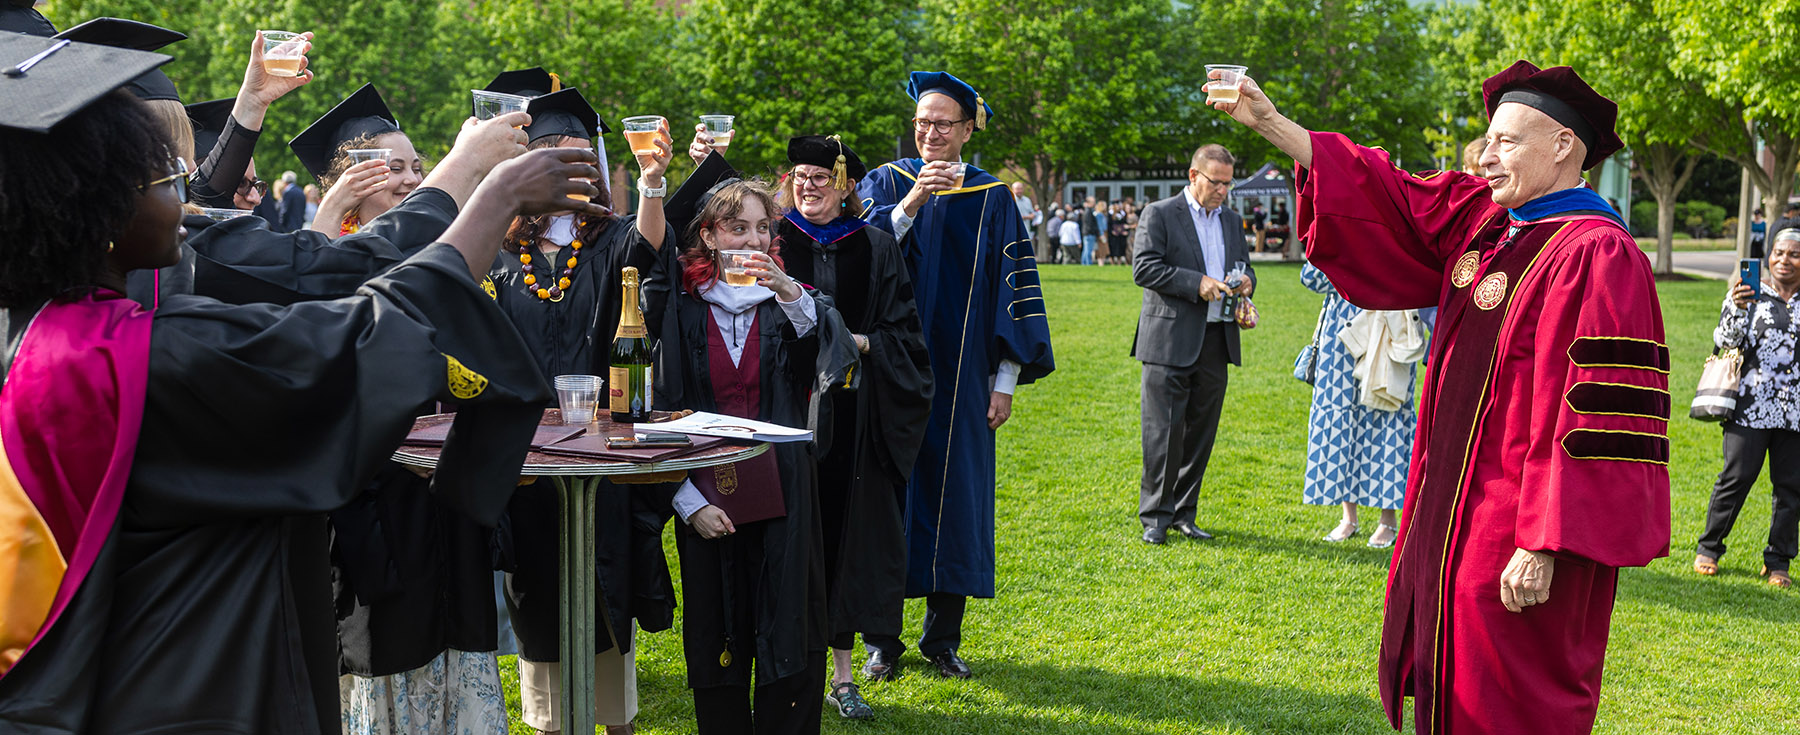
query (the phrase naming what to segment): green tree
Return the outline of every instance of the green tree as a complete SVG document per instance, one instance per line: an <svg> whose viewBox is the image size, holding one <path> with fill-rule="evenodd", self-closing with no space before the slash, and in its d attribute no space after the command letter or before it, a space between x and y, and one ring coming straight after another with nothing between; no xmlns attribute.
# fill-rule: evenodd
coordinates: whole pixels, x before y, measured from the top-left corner
<svg viewBox="0 0 1800 735"><path fill-rule="evenodd" d="M1675 69L1700 84L1710 96L1734 103L1742 109L1735 114L1719 115L1693 139L1696 145L1741 165L1764 196L1765 211L1776 217L1795 189L1795 172L1800 166L1800 76L1794 73L1800 66L1800 3L1784 0L1769 2L1716 3L1697 0L1653 0L1675 54ZM1766 157L1758 155L1757 141L1766 147Z"/></svg>
<svg viewBox="0 0 1800 735"><path fill-rule="evenodd" d="M1253 133L1203 104L1204 63L1243 63L1285 115L1310 129L1341 132L1361 144L1383 146L1408 165L1424 166L1432 153L1419 131L1439 118L1421 80L1428 77L1427 45L1420 31L1425 14L1405 0L1305 0L1297 3L1278 0L1223 0L1192 4L1177 14L1174 32L1176 53L1167 61L1176 72L1174 92L1182 102L1190 139L1224 142L1253 170L1262 161L1281 157L1279 152Z"/></svg>
<svg viewBox="0 0 1800 735"><path fill-rule="evenodd" d="M1423 28L1429 72L1424 81L1430 106L1436 111L1435 119L1428 121L1425 135L1433 144L1431 155L1439 168L1459 169L1463 148L1468 142L1484 135L1487 122L1481 94L1481 84L1485 79L1503 68L1505 43L1493 13L1486 2L1441 2L1426 9Z"/></svg>
<svg viewBox="0 0 1800 735"><path fill-rule="evenodd" d="M987 129L974 135L970 150L1010 167L1040 204L1055 201L1069 172L1115 171L1126 160L1157 162L1172 155L1185 163L1191 143L1173 149L1151 144L1170 82L1168 65L1158 56L1164 47L1156 29L1166 27L1168 3L1151 0L1117 0L1113 2L1053 0L1032 5L1028 10L998 0L926 0L922 5L931 68L945 69L975 86L996 112Z"/></svg>
<svg viewBox="0 0 1800 735"><path fill-rule="evenodd" d="M885 162L911 111L902 105L906 46L896 19L904 16L909 4L891 0L826 0L810 4L772 0L698 0L685 8L686 26L676 52L677 75L692 96L678 114L669 114L678 152L685 149L698 114L735 114L735 136L729 153L733 164L746 173L772 172L785 167L787 139L798 135L838 134L872 166Z"/></svg>

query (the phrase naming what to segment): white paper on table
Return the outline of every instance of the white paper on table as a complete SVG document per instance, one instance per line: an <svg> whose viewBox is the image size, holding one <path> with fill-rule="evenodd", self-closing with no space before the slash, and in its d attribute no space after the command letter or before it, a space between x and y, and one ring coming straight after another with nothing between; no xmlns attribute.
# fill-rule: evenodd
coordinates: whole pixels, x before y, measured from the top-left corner
<svg viewBox="0 0 1800 735"><path fill-rule="evenodd" d="M745 439L775 443L806 441L812 439L813 433L805 429L792 428L775 424L708 412L697 412L688 416L652 425L655 430L705 436Z"/></svg>

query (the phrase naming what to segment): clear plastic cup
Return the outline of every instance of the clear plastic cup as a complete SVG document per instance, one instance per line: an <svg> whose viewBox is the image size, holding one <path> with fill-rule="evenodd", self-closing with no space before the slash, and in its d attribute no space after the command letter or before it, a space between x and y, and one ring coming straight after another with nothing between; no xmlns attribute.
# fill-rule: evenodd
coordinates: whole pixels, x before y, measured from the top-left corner
<svg viewBox="0 0 1800 735"><path fill-rule="evenodd" d="M554 377L553 383L558 396L562 421L566 425L584 425L594 422L602 385L602 381L598 376L588 375L563 375Z"/></svg>
<svg viewBox="0 0 1800 735"><path fill-rule="evenodd" d="M630 149L635 156L653 155L658 152L656 142L665 119L660 116L647 115L623 118L624 133L627 138Z"/></svg>
<svg viewBox="0 0 1800 735"><path fill-rule="evenodd" d="M239 217L248 216L254 213L250 210L237 209L227 208L202 208L201 213L216 222L222 222Z"/></svg>
<svg viewBox="0 0 1800 735"><path fill-rule="evenodd" d="M379 148L377 149L352 149L345 151L353 165L372 160L388 160L392 154L392 148Z"/></svg>
<svg viewBox="0 0 1800 735"><path fill-rule="evenodd" d="M288 77L300 77L307 41L302 34L275 30L257 31L262 36L264 44L263 63L265 72L271 76Z"/></svg>
<svg viewBox="0 0 1800 735"><path fill-rule="evenodd" d="M473 108L474 116L479 120L486 120L509 113L523 111L530 98L522 96L478 90L472 90Z"/></svg>
<svg viewBox="0 0 1800 735"><path fill-rule="evenodd" d="M1207 96L1206 103L1219 102L1234 103L1238 101L1243 77L1247 70L1246 66L1221 64L1209 64L1205 66L1209 77L1212 71L1219 71L1221 76L1206 83Z"/></svg>
<svg viewBox="0 0 1800 735"><path fill-rule="evenodd" d="M567 195L569 198L584 202L592 201L586 193L571 193ZM593 179L582 177L578 177L571 180L594 183ZM595 152L594 146L589 145L587 146L581 146L578 148L591 152ZM574 146L564 146L567 147L576 147Z"/></svg>
<svg viewBox="0 0 1800 735"><path fill-rule="evenodd" d="M735 133L733 127L734 115L703 115L698 118L706 127L707 133L712 139L711 148L722 152L729 148Z"/></svg>
<svg viewBox="0 0 1800 735"><path fill-rule="evenodd" d="M723 278L727 284L734 286L751 286L756 284L756 278L747 272L746 266L754 256L758 255L760 251L744 249L746 250L727 250L721 251Z"/></svg>
<svg viewBox="0 0 1800 735"><path fill-rule="evenodd" d="M954 188L958 189L963 188L966 177L968 165L966 162L959 161L954 163L952 171L954 182Z"/></svg>

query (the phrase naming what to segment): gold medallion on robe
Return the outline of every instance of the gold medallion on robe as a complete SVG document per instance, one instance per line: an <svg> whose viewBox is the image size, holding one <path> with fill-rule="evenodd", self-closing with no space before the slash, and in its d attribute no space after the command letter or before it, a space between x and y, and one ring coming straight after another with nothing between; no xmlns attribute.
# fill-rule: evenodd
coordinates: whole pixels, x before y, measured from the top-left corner
<svg viewBox="0 0 1800 735"><path fill-rule="evenodd" d="M1474 281L1479 265L1479 254L1475 251L1469 251L1457 260L1451 272L1451 280L1453 285L1458 288L1464 288Z"/></svg>
<svg viewBox="0 0 1800 735"><path fill-rule="evenodd" d="M468 368L451 355L444 354L447 364L447 381L449 390L454 397L460 400L470 400L481 394L487 386L489 381L486 377Z"/></svg>
<svg viewBox="0 0 1800 735"><path fill-rule="evenodd" d="M1491 310L1501 304L1505 297L1509 278L1502 272L1496 272L1483 279L1475 289L1472 296L1474 303L1483 310Z"/></svg>
<svg viewBox="0 0 1800 735"><path fill-rule="evenodd" d="M733 661L733 657L728 649L720 654L719 661L721 667L729 667Z"/></svg>

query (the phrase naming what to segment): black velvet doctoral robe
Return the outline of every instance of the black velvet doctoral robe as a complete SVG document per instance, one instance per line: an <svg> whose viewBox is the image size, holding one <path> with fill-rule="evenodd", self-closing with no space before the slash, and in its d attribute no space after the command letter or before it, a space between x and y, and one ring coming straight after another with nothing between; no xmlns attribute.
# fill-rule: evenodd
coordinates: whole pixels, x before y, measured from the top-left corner
<svg viewBox="0 0 1800 735"><path fill-rule="evenodd" d="M405 437L419 406L443 399L463 406L434 489L443 502L476 520L492 524L505 501L549 387L528 364L513 358L525 347L486 293L470 280L461 255L439 244L364 286L349 298L284 307L224 305L209 299L178 296L165 301L154 317L142 429L121 510L98 560L57 624L0 681L0 721L11 731L35 733L336 733L335 686L319 691L304 653L308 597L321 594L296 583L297 537L284 528L293 518L315 518L350 501Z"/></svg>
<svg viewBox="0 0 1800 735"><path fill-rule="evenodd" d="M802 673L812 657L822 654L827 645L826 581L820 533L815 449L811 442L774 444L786 516L752 524L757 531L706 541L684 524L676 526L683 579L683 639L689 687L746 686L751 682L753 656L756 682L763 684ZM815 293L817 324L805 337L798 336L774 298L759 304L756 336L760 341L760 410L755 419L795 427L808 425L812 395L844 383L857 364L849 333L825 296ZM662 359L658 364L659 400L667 400L670 408L718 412L708 358L707 330L714 328L709 304L683 292L675 293L666 287L651 292L650 332L663 335ZM738 543L758 542L762 568L735 570L756 580L756 609L735 604L740 580L725 576L726 560L745 555ZM720 665L729 637L730 665Z"/></svg>
<svg viewBox="0 0 1800 735"><path fill-rule="evenodd" d="M790 217L779 220L778 236L787 273L829 295L850 332L867 336L871 349L860 358L862 382L857 392L832 392L819 422L819 444L825 449L818 470L823 548L828 577L828 607L832 637L857 632L899 636L906 568L906 546L903 521L905 491L930 413L934 381L906 266L894 237L883 230L865 226L832 239L840 230L801 227Z"/></svg>
<svg viewBox="0 0 1800 735"><path fill-rule="evenodd" d="M565 374L607 375L611 346L620 316L621 270L629 265L648 276L674 248L675 235L664 229L665 252L654 249L638 231L635 216L610 221L592 243L584 243L561 302L540 299L525 283L518 256L503 252L491 275L500 306L525 338L531 359L546 380ZM608 636L597 636L598 652L616 645L628 651L633 619L648 633L671 627L676 596L660 542L671 490L666 485L604 484L596 499L595 539L599 590L612 626ZM559 508L557 491L551 482L542 480L517 489L500 532L503 567L507 573L506 598L523 658L548 663L559 659ZM574 250L566 246L553 256L532 253L540 275L551 268L559 273Z"/></svg>

